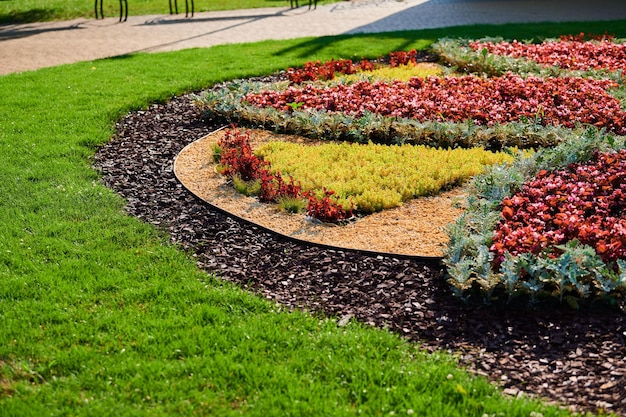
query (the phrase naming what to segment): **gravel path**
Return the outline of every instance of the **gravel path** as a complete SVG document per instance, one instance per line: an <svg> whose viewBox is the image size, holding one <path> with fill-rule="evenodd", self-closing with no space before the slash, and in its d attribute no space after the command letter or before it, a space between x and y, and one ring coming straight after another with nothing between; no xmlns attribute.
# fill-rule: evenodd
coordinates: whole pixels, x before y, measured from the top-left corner
<svg viewBox="0 0 626 417"><path fill-rule="evenodd" d="M189 19L184 18L184 14L172 15L130 16L127 22L119 23L116 17L97 20L81 18L70 21L13 25L0 25L0 75L51 66L139 52L152 52L272 39L285 39L301 37L432 28L482 23L489 24L517 22L566 21L581 21L580 30L585 31L584 21L620 19L626 18L626 3L622 0L503 0L353 0L320 6L314 11L304 7L293 9L286 7L200 13Z"/></svg>

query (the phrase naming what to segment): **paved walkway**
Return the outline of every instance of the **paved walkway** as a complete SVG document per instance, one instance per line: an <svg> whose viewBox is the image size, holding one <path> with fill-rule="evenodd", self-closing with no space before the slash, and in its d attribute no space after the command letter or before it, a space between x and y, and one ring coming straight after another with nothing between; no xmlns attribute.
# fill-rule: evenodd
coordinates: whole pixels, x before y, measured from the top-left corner
<svg viewBox="0 0 626 417"><path fill-rule="evenodd" d="M0 74L5 74L86 60L91 60L136 52L152 52L272 39L286 39L300 37L447 27L466 24L551 21L576 21L626 19L626 0L358 0L319 6L315 11L304 7L292 10L287 7L200 13L189 19L184 18L184 14L173 15L130 16L125 24L112 17L103 20L81 19L59 22L16 25L0 25ZM586 31L582 22L579 30Z"/></svg>

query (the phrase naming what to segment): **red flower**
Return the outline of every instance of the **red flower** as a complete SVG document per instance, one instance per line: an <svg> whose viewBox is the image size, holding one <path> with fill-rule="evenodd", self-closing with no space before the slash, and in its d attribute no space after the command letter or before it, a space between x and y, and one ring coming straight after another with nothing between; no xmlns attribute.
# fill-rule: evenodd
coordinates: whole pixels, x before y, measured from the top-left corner
<svg viewBox="0 0 626 417"><path fill-rule="evenodd" d="M623 194L626 189L626 149L616 153L598 154L591 162L582 164L573 164L566 169L553 172L541 171L535 179L525 184L519 193L502 201L502 219L494 233L492 245L490 249L494 254L496 266L504 260L504 253L508 251L513 254L530 253L538 254L544 250L553 255L559 254L556 246L575 239L594 248L598 254L607 262L626 258L626 201Z"/></svg>

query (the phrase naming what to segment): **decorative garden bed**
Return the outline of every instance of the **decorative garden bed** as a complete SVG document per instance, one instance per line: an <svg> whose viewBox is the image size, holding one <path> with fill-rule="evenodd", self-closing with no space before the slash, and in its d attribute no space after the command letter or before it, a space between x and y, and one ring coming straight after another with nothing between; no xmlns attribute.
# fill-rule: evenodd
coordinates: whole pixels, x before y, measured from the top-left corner
<svg viewBox="0 0 626 417"><path fill-rule="evenodd" d="M243 195L234 189L232 183L216 171L217 164L213 162L211 157L213 148L224 132L218 131L187 146L178 156L174 167L177 178L193 193L209 203L233 215L290 238L337 247L402 255L426 257L442 257L448 240L444 227L454 220L461 212L458 203L463 199L462 190L456 189L426 198L413 199L399 207L381 211L363 217L344 226L316 221L301 214L291 214L279 209L276 204L261 204L256 197ZM264 131L251 131L251 138L255 147L269 140L297 140L302 138L274 134Z"/></svg>
<svg viewBox="0 0 626 417"><path fill-rule="evenodd" d="M610 299L619 302L619 292L595 303L580 303L578 311L554 298L528 308L525 297L498 297L470 297L466 304L453 297L451 287L445 282L446 270L440 265L419 260L318 248L283 239L207 207L182 187L172 173L171 162L183 147L228 122L221 116L202 120L188 96L127 116L118 126L118 140L112 141L97 153L97 162L105 181L127 199L129 212L168 230L174 241L191 252L200 266L290 308L303 308L344 319L353 317L365 323L388 328L419 342L427 349L446 349L458 352L461 364L496 381L506 393L537 395L585 411L626 413L626 405L621 382L626 372L626 365L623 353L626 317L619 309L611 308ZM571 129L542 124L534 119L504 127L442 122L408 123L412 131L432 145L481 143L498 145L500 136L531 144L562 145L571 150L578 141L568 142L568 138L584 138L588 146L572 152L561 152L557 149L539 153L534 165L519 164L520 171L495 169L471 184L487 199L474 200L478 214L483 208L492 223L468 221L473 231L494 231L504 209L503 200L543 170L542 163L554 168L588 160L599 145L605 150L624 148L622 140L598 134L593 130L584 136L584 127ZM378 140L393 140L398 131L396 121L368 115L373 120L372 131ZM262 119L255 115L250 121L279 130L291 124L292 118ZM467 50L462 53L474 56L488 71L501 72L497 59ZM336 132L358 140L343 123L346 119L337 117ZM506 58L507 67L526 68L518 59ZM535 66L556 76L560 70ZM242 113L234 112L235 120L243 122ZM467 238L465 227L456 227L457 231ZM610 92L621 101L619 90ZM481 305L483 300L491 302L490 306ZM471 293L460 291L465 298Z"/></svg>
<svg viewBox="0 0 626 417"><path fill-rule="evenodd" d="M503 293L510 299L522 294L534 302L551 295L576 307L581 299L605 299L622 304L626 287L626 222L623 199L624 175L617 170L610 180L596 184L589 178L588 204L582 209L567 209L572 203L564 196L552 210L533 209L542 220L541 227L516 220L527 207L512 209L511 198L536 175L574 163L586 164L594 150L612 154L625 147L622 135L626 134L625 88L620 65L626 46L607 37L585 42L580 35L536 45L486 41L443 41L434 46L443 57L456 56L455 63L480 61L482 73L463 75L440 69L441 75L422 75L420 65L415 63L416 52L390 54L389 68L404 68L410 76L390 81L378 76L380 65L365 62L354 64L348 60L308 64L302 69L288 69L288 81L256 84L239 81L208 93L199 101L207 112L237 121L314 137L319 140L375 141L391 147L425 143L434 148L484 147L488 149L533 148L536 152L531 156L519 153L514 165L498 167L476 177L467 205L468 209L450 229L451 239L446 258L450 284L459 297L478 296L488 303ZM320 212L309 208L321 197L329 208L321 214L321 221L340 221L353 211L371 211L370 207L386 207L379 194L393 192L409 196L399 201L420 196L388 185L375 189L376 201L362 200L350 188L327 191L323 182L317 187L317 198L305 193L309 201L308 214ZM245 175L248 181L264 176L266 160L238 146L230 158L220 161L230 178ZM288 194L293 197L307 171L297 170L297 161L282 173L293 176ZM555 53L569 47L576 51L577 73L573 73L571 56ZM603 212L592 203L606 193L611 201ZM510 72L519 61L539 74ZM270 180L259 180L261 201L266 192L264 187L280 187ZM431 126L460 126L453 134L445 128L433 136ZM490 51L509 55L503 63L492 57ZM550 199L550 185L544 187L545 198ZM447 188L463 180L456 179L442 186ZM420 171L419 163L407 170ZM578 186L562 187L569 193ZM538 68L548 69L555 74L548 75ZM487 76L483 73L504 73L497 76ZM564 181L577 182L577 175Z"/></svg>

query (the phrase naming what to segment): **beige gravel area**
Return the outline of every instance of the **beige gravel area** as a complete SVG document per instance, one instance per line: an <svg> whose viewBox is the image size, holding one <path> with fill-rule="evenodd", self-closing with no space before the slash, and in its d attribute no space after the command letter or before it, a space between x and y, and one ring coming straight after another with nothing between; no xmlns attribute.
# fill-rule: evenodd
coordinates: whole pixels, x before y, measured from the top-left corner
<svg viewBox="0 0 626 417"><path fill-rule="evenodd" d="M462 210L458 207L463 198L462 190L458 188L433 197L418 198L410 201L398 208L368 215L344 226L317 224L307 219L305 215L289 214L281 211L274 205L260 203L256 198L244 196L236 192L216 170L212 157L212 148L223 132L218 131L198 140L185 148L178 156L174 165L174 173L187 189L205 201L232 214L284 235L302 240L339 247L380 252L416 256L441 256L448 240L443 228L458 216ZM291 136L273 134L266 131L251 131L251 142L254 147L266 140L305 140Z"/></svg>

